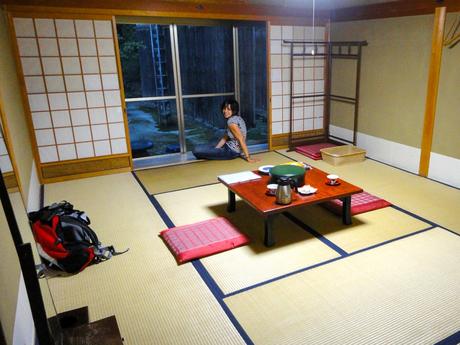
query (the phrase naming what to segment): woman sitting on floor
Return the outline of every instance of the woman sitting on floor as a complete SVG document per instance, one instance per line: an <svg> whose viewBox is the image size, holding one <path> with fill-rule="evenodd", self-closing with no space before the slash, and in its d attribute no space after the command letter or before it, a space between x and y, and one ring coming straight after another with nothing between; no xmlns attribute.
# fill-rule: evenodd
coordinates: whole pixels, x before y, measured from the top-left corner
<svg viewBox="0 0 460 345"><path fill-rule="evenodd" d="M223 115L227 121L227 126L225 135L220 140L215 147L211 145L199 145L192 151L195 157L199 159L222 160L229 160L241 156L248 162L256 162L260 160L251 158L246 143L246 137L247 131L245 122L242 117L238 115L239 109L239 105L237 101L233 99L230 99L223 102L221 108Z"/></svg>

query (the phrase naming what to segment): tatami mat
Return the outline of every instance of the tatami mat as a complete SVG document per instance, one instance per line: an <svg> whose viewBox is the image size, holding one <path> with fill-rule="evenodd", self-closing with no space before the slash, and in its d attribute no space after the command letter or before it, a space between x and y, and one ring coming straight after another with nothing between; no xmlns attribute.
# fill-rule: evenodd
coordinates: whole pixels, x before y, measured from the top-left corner
<svg viewBox="0 0 460 345"><path fill-rule="evenodd" d="M177 166L135 171L137 175L150 194L154 194L213 183L217 183L217 176L230 173L248 170L256 170L259 166L271 164L274 165L289 161L289 159L280 155L275 152L267 152L253 155L253 158L257 158L261 161L254 163L249 163L240 158L229 161L203 161Z"/></svg>
<svg viewBox="0 0 460 345"><path fill-rule="evenodd" d="M250 244L200 260L225 294L245 288L253 285L339 256L339 254L282 215L280 215L274 219L274 230L276 242L275 247L267 248L263 245L264 225L262 216L238 198L236 213L226 213L227 197L227 190L224 186L219 184L162 194L155 196L175 225L183 225L219 216L225 216L243 232L251 238Z"/></svg>
<svg viewBox="0 0 460 345"><path fill-rule="evenodd" d="M244 343L237 331L192 265L189 264L178 266L170 253L157 234L165 225L136 181L131 174L119 174L48 185L45 186L45 204L66 199L78 208L86 211L92 220L92 226L103 244L113 244L120 250L130 247L130 251L98 265L94 265L73 276L50 279L51 292L59 312L89 305L90 320L96 320L115 314L126 345L179 344L240 344Z"/></svg>
<svg viewBox="0 0 460 345"><path fill-rule="evenodd" d="M329 240L342 249L349 253L409 234L430 227L431 225L400 211L390 207L372 211L353 216L351 225L344 225L341 217L338 216L318 205L292 210L291 214L324 236Z"/></svg>
<svg viewBox="0 0 460 345"><path fill-rule="evenodd" d="M224 214L252 239L252 244L199 260L224 294L231 294L224 301L230 310L224 309L191 263L179 265L158 235L166 226L131 173L45 185L45 204L65 199L88 212L95 230L104 244L113 244L118 249L130 248L129 252L99 265L92 266L77 275L49 280L55 304L59 312L88 305L91 321L115 314L127 345L174 344L243 344L244 340L232 322L238 322L255 344L394 344L409 343L432 344L460 330L459 286L460 276L460 237L440 228L433 229L342 258L337 252L281 214L274 221L276 245L270 248L263 247L263 218L237 197L237 211L230 214L226 213L227 191L223 185L217 184L216 175L236 171L256 169L260 165L280 163L291 159L274 152L264 154L262 161L252 165L239 159L229 162L200 162L177 167L161 168L137 173L176 225L187 224ZM336 167L285 151L283 153L329 172L333 172L368 191L420 216L460 233L460 221L456 216L460 194L458 190L415 176L368 159L364 162ZM424 229L431 225L394 208L386 208L355 216L351 226L343 226L340 218L316 205L296 210L293 214L343 250L353 252ZM320 263L319 267L305 269Z"/></svg>
<svg viewBox="0 0 460 345"><path fill-rule="evenodd" d="M334 166L322 161L314 161L301 154L280 150L278 151L296 160L304 161L329 173L336 173L348 181L361 187L365 190L386 200L404 209L421 216L431 221L456 232L460 234L460 218L458 214L460 202L460 190L389 166L369 159L362 162Z"/></svg>
<svg viewBox="0 0 460 345"><path fill-rule="evenodd" d="M457 332L460 328L460 309L458 303L460 299L460 255L460 237L438 228L339 260L263 286L226 298L225 301L255 344L274 344L278 345L297 344L433 344Z"/></svg>

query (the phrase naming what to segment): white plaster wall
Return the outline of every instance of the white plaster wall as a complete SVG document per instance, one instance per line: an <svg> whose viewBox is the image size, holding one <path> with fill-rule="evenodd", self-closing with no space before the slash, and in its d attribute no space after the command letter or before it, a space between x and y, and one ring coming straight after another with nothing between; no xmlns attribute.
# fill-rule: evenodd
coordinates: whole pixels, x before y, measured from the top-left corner
<svg viewBox="0 0 460 345"><path fill-rule="evenodd" d="M357 132L357 146L366 150L368 157L407 171L418 174L420 159L420 149L411 146L405 145L377 137ZM444 183L460 189L460 160L455 158L442 155L435 153L431 154L428 178ZM340 127L330 125L330 134L348 140L352 140L353 135L353 131Z"/></svg>
<svg viewBox="0 0 460 345"><path fill-rule="evenodd" d="M35 162L32 163L32 168L29 186L28 197L27 213L28 212L37 211L40 207L40 184L36 168Z"/></svg>
<svg viewBox="0 0 460 345"><path fill-rule="evenodd" d="M23 278L21 273L19 284L19 287L17 304L15 321L13 335L13 345L32 345L36 343L36 334L35 330L29 302Z"/></svg>

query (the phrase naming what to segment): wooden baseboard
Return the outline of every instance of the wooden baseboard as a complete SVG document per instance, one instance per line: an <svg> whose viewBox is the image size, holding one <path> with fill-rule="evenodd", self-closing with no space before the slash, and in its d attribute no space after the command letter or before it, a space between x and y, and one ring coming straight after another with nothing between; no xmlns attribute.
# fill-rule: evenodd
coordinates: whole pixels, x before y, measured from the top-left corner
<svg viewBox="0 0 460 345"><path fill-rule="evenodd" d="M18 187L18 185L16 177L14 173L15 172L8 172L3 174L3 177L6 187L8 190L13 189L17 189Z"/></svg>
<svg viewBox="0 0 460 345"><path fill-rule="evenodd" d="M43 165L40 167L43 181L43 183L51 183L76 179L103 175L131 171L131 162L129 154L124 156L106 157L98 159L94 159L83 161L62 162Z"/></svg>
<svg viewBox="0 0 460 345"><path fill-rule="evenodd" d="M277 135L273 135L271 139L272 145L272 149L274 150L287 148L289 143L289 134L279 134ZM324 129L320 129L316 130L313 130L298 132L293 133L293 137L295 141L303 139L308 140L308 138L311 138L323 135L325 134Z"/></svg>

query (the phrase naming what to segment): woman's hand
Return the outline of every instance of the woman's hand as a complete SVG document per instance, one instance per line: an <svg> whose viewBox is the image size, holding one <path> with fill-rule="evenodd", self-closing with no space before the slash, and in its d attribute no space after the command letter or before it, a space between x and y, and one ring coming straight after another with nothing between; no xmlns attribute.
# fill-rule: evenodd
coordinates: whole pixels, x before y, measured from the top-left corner
<svg viewBox="0 0 460 345"><path fill-rule="evenodd" d="M246 161L249 163L253 163L261 161L259 160L261 159L257 158L246 157Z"/></svg>
<svg viewBox="0 0 460 345"><path fill-rule="evenodd" d="M225 134L220 140L215 147L215 148L219 148L223 147L227 140L228 140L228 136Z"/></svg>

